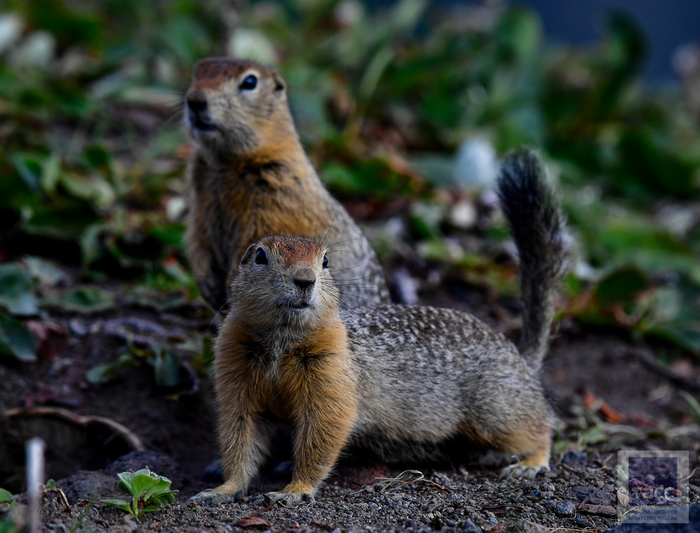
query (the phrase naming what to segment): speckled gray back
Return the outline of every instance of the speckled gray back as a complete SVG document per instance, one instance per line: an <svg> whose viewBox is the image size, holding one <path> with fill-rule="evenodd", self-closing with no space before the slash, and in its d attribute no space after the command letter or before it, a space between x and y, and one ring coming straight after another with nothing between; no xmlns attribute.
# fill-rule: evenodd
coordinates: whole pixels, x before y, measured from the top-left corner
<svg viewBox="0 0 700 533"><path fill-rule="evenodd" d="M386 441L417 442L438 442L457 435L466 425L481 428L487 434L500 434L527 418L534 416L541 421L551 417L537 374L524 361L513 343L475 317L455 310L426 307L393 305L343 311L341 315L347 331L351 355L355 364L361 407L354 441L374 447L382 446L382 439L376 439L380 433Z"/></svg>

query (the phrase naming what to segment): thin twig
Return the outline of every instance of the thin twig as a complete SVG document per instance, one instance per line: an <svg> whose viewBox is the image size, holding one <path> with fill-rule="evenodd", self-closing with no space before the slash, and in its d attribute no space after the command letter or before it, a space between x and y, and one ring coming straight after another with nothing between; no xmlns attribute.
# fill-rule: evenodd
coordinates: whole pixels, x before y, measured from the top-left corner
<svg viewBox="0 0 700 533"><path fill-rule="evenodd" d="M270 505L253 512L240 518L239 520L247 518L251 518L259 515L265 512L269 511L273 509L273 505L272 504Z"/></svg>
<svg viewBox="0 0 700 533"><path fill-rule="evenodd" d="M438 489L444 492L450 493L454 493L451 489L444 487L430 480L424 479L420 479L416 481L419 482L425 483Z"/></svg>
<svg viewBox="0 0 700 533"><path fill-rule="evenodd" d="M53 407L36 407L31 409L14 408L4 412L4 416L8 418L19 416L55 416L62 419L79 426L86 427L90 424L96 423L107 427L123 439L124 439L133 451L143 451L147 449L139 437L125 426L111 419L97 416L81 416L65 409Z"/></svg>
<svg viewBox="0 0 700 533"><path fill-rule="evenodd" d="M653 353L648 349L640 347L636 348L630 348L628 352L638 358L642 364L650 370L666 378L680 388L694 392L700 392L700 384L696 381L689 379L679 375L669 368L660 363Z"/></svg>
<svg viewBox="0 0 700 533"><path fill-rule="evenodd" d="M73 510L69 503L65 494L61 488L58 487L54 488L45 488L45 493L52 493L57 494L59 499L60 499L66 510L71 516L74 516Z"/></svg>

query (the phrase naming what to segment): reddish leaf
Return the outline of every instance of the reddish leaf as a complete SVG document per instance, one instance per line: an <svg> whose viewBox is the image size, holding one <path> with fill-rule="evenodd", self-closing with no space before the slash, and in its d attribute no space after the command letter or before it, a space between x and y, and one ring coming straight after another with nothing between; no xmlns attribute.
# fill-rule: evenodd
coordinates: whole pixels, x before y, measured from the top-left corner
<svg viewBox="0 0 700 533"><path fill-rule="evenodd" d="M248 528L269 529L270 525L267 521L259 517L251 517L247 518L241 518L238 523L239 527Z"/></svg>

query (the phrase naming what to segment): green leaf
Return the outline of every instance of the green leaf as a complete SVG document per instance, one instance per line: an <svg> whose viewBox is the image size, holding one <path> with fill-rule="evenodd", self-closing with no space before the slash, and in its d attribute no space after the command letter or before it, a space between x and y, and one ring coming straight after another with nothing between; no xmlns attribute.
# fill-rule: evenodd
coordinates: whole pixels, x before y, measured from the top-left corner
<svg viewBox="0 0 700 533"><path fill-rule="evenodd" d="M621 74L627 77L640 71L644 64L648 48L644 31L637 21L632 17L624 12L618 11L610 14L607 18L607 38L608 42L607 53L607 59Z"/></svg>
<svg viewBox="0 0 700 533"><path fill-rule="evenodd" d="M594 297L597 304L604 307L616 303L622 303L630 301L642 290L648 285L648 277L640 270L633 267L624 267L609 274L598 283L593 292Z"/></svg>
<svg viewBox="0 0 700 533"><path fill-rule="evenodd" d="M116 195L110 184L100 176L96 174L89 176L85 176L73 173L64 172L61 176L61 183L69 193L75 197L94 203L99 206L108 206L114 202Z"/></svg>
<svg viewBox="0 0 700 533"><path fill-rule="evenodd" d="M109 152L101 145L94 144L85 149L84 157L91 166L97 168L106 167L110 164L111 158Z"/></svg>
<svg viewBox="0 0 700 533"><path fill-rule="evenodd" d="M38 311L33 291L34 284L30 276L27 271L15 263L8 263L10 264L0 265L0 306L4 306L11 314L18 315L35 315Z"/></svg>
<svg viewBox="0 0 700 533"><path fill-rule="evenodd" d="M638 328L643 334L653 335L671 342L689 351L700 354L700 287L683 276L676 287L663 287L656 290L650 300L651 310L650 317Z"/></svg>
<svg viewBox="0 0 700 533"><path fill-rule="evenodd" d="M156 352L153 362L155 382L160 387L176 387L180 382L180 371L181 363L178 355L173 352L165 350L160 350Z"/></svg>
<svg viewBox="0 0 700 533"><path fill-rule="evenodd" d="M38 281L41 286L52 287L57 285L66 279L65 273L56 263L39 257L27 256L23 260L29 272L30 276Z"/></svg>
<svg viewBox="0 0 700 533"><path fill-rule="evenodd" d="M596 444L607 441L609 439L609 435L599 426L593 426L584 432L581 437L583 442L586 444Z"/></svg>
<svg viewBox="0 0 700 533"><path fill-rule="evenodd" d="M9 158L29 189L36 192L40 185L40 180L39 176L41 172L41 169L39 165L33 158L23 156L18 154L14 154Z"/></svg>
<svg viewBox="0 0 700 533"><path fill-rule="evenodd" d="M120 509L123 505L124 506L128 507L129 504L125 501L120 499L106 499L100 501L105 504L110 505L120 506Z"/></svg>
<svg viewBox="0 0 700 533"><path fill-rule="evenodd" d="M146 473L139 473L143 471L139 471L135 473L131 483L131 491L135 499L142 499L143 495L147 492L154 482L150 475L150 472Z"/></svg>
<svg viewBox="0 0 700 533"><path fill-rule="evenodd" d="M36 347L34 339L28 329L20 322L10 317L0 313L0 354L11 355L24 362L32 362L36 361Z"/></svg>
<svg viewBox="0 0 700 533"><path fill-rule="evenodd" d="M388 45L377 51L375 55L368 65L361 79L359 87L359 95L365 101L370 99L376 88L382 75L393 59L394 57L394 52Z"/></svg>
<svg viewBox="0 0 700 533"><path fill-rule="evenodd" d="M538 18L531 10L517 6L508 9L501 19L496 29L495 36L502 48L507 58L519 61L533 58L539 50L542 38L542 31L541 24Z"/></svg>
<svg viewBox="0 0 700 533"><path fill-rule="evenodd" d="M144 496L144 499L147 503L152 496L161 497L163 494L167 494L167 492L172 482L167 478L159 476L154 480L154 482Z"/></svg>
<svg viewBox="0 0 700 533"><path fill-rule="evenodd" d="M132 489L132 479L135 474L127 471L117 474L117 476L120 480L119 484L120 488L124 488L133 494Z"/></svg>
<svg viewBox="0 0 700 533"><path fill-rule="evenodd" d="M178 492L177 490L173 491L170 491L166 493L163 493L160 497L165 503L166 504L172 504L174 500L174 494Z"/></svg>
<svg viewBox="0 0 700 533"><path fill-rule="evenodd" d="M413 29L418 22L421 16L429 4L426 0L402 0L396 3L391 14L388 19L392 26L394 31L409 31Z"/></svg>
<svg viewBox="0 0 700 533"><path fill-rule="evenodd" d="M112 308L114 304L112 297L99 289L86 287L67 292L56 298L42 301L42 305L49 307L60 307L66 310L81 313L91 313L101 311Z"/></svg>
<svg viewBox="0 0 700 533"><path fill-rule="evenodd" d="M123 354L115 361L111 363L97 365L93 367L85 374L85 378L88 383L95 384L100 384L108 381L120 371L126 368L132 367L136 362L134 358L131 354Z"/></svg>
<svg viewBox="0 0 700 533"><path fill-rule="evenodd" d="M99 222L91 225L85 229L80 238L80 245L82 256L82 263L85 268L101 257L103 250L100 237L104 234L111 232L111 227L107 224Z"/></svg>
<svg viewBox="0 0 700 533"><path fill-rule="evenodd" d="M4 489L0 488L0 503L8 503L12 501L13 497L13 495L8 491Z"/></svg>
<svg viewBox="0 0 700 533"><path fill-rule="evenodd" d="M56 483L53 479L49 479L46 483L45 486L47 489L55 489L56 487Z"/></svg>
<svg viewBox="0 0 700 533"><path fill-rule="evenodd" d="M41 181L41 186L44 191L49 194L54 194L60 176L61 160L59 156L55 154L51 154L44 162L42 166Z"/></svg>
<svg viewBox="0 0 700 533"><path fill-rule="evenodd" d="M690 405L693 410L694 414L694 418L700 422L700 404L692 395L685 391L679 391L680 395L682 395Z"/></svg>

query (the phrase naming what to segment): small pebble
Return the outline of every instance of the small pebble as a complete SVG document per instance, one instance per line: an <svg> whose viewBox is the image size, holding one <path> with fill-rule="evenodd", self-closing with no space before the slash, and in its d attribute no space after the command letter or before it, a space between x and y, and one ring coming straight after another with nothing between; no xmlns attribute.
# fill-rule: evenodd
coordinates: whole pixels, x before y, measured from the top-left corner
<svg viewBox="0 0 700 533"><path fill-rule="evenodd" d="M534 489L528 493L528 496L533 497L539 497L541 493L540 494L540 490L536 489Z"/></svg>
<svg viewBox="0 0 700 533"><path fill-rule="evenodd" d="M455 521L449 519L445 519L445 525L449 527L456 527L456 525L457 525Z"/></svg>
<svg viewBox="0 0 700 533"><path fill-rule="evenodd" d="M558 517L573 517L576 512L576 508L573 502L568 501L564 502L560 502L556 504L555 511Z"/></svg>
<svg viewBox="0 0 700 533"><path fill-rule="evenodd" d="M575 518L575 523L577 526L584 527L591 527L592 525L589 519L584 516L580 515Z"/></svg>
<svg viewBox="0 0 700 533"><path fill-rule="evenodd" d="M580 452L568 451L564 456L562 460L563 464L571 466L575 468L582 469L586 467L587 461L587 452Z"/></svg>
<svg viewBox="0 0 700 533"><path fill-rule="evenodd" d="M472 520L467 520L464 525L463 530L462 528L462 533L481 533L482 529L471 521Z"/></svg>
<svg viewBox="0 0 700 533"><path fill-rule="evenodd" d="M497 519L495 518L491 518L488 523L491 525L498 525L499 523Z"/></svg>

